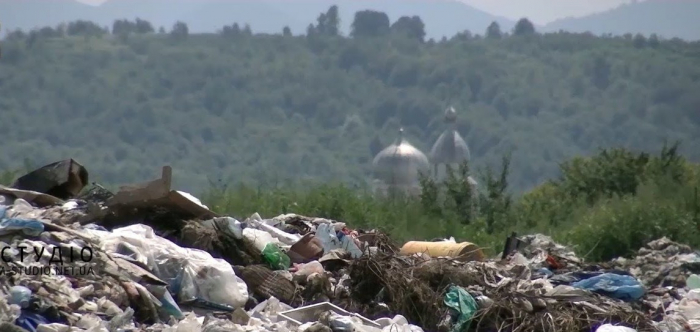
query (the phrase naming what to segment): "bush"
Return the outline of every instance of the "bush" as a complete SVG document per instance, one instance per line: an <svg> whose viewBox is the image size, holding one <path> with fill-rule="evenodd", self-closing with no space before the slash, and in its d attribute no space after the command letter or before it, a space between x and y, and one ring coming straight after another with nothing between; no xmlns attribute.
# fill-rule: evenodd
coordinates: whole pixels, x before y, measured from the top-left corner
<svg viewBox="0 0 700 332"><path fill-rule="evenodd" d="M602 150L595 156L575 158L561 165L561 176L538 187L521 197L513 198L508 191L509 158L505 157L498 173L488 169L482 173L480 190L474 193L469 184L470 169L465 163L456 169L448 169L446 180L439 182L426 177L421 178L423 193L417 197L377 197L367 188L352 188L342 185L311 183L299 186L286 185L269 188L253 188L242 184L233 188L214 186L201 197L213 210L243 219L256 212L265 217L294 213L343 221L353 228L377 228L388 233L398 242L450 237L479 244L490 254L498 254L506 237L513 231L523 234L539 232L550 235L556 240L572 246L586 260L599 261L632 254L649 241L665 236L677 241L700 247L700 202L698 194L700 168L677 155L677 144L663 149L658 156L621 149ZM18 172L6 172L0 175L0 183L9 184Z"/></svg>
<svg viewBox="0 0 700 332"><path fill-rule="evenodd" d="M290 212L339 220L358 228L379 228L389 233L398 241L451 237L480 244L491 254L498 253L506 236L515 231L521 234L539 232L553 236L556 240L572 246L581 256L589 260L604 260L631 254L651 240L665 236L677 241L700 246L700 221L698 217L700 202L697 197L698 167L677 154L677 144L663 149L658 156L621 149L602 150L595 156L575 158L561 165L561 176L538 187L519 198L512 198L507 189L510 160L506 156L498 173L488 169L480 176L482 185L478 193L471 192L467 179L471 172L466 164L456 169L448 169L448 178L440 183L426 177L421 179L423 193L418 197L375 197L366 189L352 189L339 185L309 185L307 189L283 188L268 190L255 190L242 186L234 190L211 192L206 198L216 210L243 218L256 211L267 217Z"/></svg>
<svg viewBox="0 0 700 332"><path fill-rule="evenodd" d="M10 186L12 183L16 178L18 174L18 172L14 171L3 171L5 172L0 172L0 185Z"/></svg>

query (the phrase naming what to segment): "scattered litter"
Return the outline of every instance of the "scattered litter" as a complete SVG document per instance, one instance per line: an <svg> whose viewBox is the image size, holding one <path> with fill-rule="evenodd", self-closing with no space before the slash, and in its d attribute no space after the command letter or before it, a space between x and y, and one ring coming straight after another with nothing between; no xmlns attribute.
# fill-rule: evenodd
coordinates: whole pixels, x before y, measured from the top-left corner
<svg viewBox="0 0 700 332"><path fill-rule="evenodd" d="M490 260L477 244L451 238L432 241L410 241L399 247L383 232L353 229L351 224L292 214L263 217L256 213L244 221L217 214L191 194L171 189L171 168L165 165L158 180L121 187L115 195L96 184L80 195L88 180L87 169L72 159L48 165L22 177L12 187L0 187L0 245L3 249L0 270L0 331L22 328L31 332L77 332L156 331L177 332L254 331L360 331L364 332L481 331L588 331L608 332L687 331L700 328L700 256L692 249L664 238L651 242L634 257L591 265L578 258L572 250L541 234L508 237L502 254Z"/></svg>

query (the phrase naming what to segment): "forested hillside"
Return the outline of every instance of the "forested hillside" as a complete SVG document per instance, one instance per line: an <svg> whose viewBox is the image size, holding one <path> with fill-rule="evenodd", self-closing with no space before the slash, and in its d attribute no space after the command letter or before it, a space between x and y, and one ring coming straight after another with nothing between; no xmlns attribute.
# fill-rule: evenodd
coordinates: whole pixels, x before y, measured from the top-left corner
<svg viewBox="0 0 700 332"><path fill-rule="evenodd" d="M558 163L573 156L591 154L601 147L623 147L658 151L665 141L682 140L681 152L694 161L700 158L700 44L640 37L602 38L584 34L538 34L527 20L521 20L507 36L494 24L483 37L465 33L439 42L423 41L425 27L418 17L405 17L393 22L380 12L359 12L353 19L352 37L337 36L338 12L332 8L310 27L308 36L292 36L286 31L276 35L255 35L240 25L224 26L219 34L189 34L186 23L176 24L170 31L156 32L148 22L116 21L110 32L87 22L75 22L63 27L13 33L3 41L0 65L0 132L4 133L0 154L0 169L12 169L74 156L91 171L92 179L109 183L140 181L158 176L161 165L172 164L179 187L194 191L209 186L208 179L263 184L309 179L350 181L361 185L368 177L372 155L395 138L398 127L403 125L411 142L426 153L443 129L442 112L453 104L459 113L458 128L470 147L475 168L497 164L503 154L512 153L511 182L516 190L524 190L558 173Z"/></svg>

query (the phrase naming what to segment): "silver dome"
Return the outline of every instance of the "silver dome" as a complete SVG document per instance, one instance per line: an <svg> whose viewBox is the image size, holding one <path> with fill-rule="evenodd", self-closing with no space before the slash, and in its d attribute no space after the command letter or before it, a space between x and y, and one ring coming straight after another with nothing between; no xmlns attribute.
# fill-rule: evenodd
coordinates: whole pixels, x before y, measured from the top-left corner
<svg viewBox="0 0 700 332"><path fill-rule="evenodd" d="M457 113L453 107L449 107L445 112L445 122L448 124L448 128L440 135L430 151L430 162L434 164L457 164L470 159L470 151L467 144L457 131L455 125Z"/></svg>
<svg viewBox="0 0 700 332"><path fill-rule="evenodd" d="M456 121L457 117L457 113L454 107L450 107L445 110L445 112L444 117L446 122L452 122Z"/></svg>
<svg viewBox="0 0 700 332"><path fill-rule="evenodd" d="M375 177L388 185L395 185L399 186L410 185L417 183L419 178L420 173L428 174L430 166L428 159L420 150L416 148L403 138L403 129L401 129L399 137L395 143L387 147L377 154L373 161L373 165Z"/></svg>

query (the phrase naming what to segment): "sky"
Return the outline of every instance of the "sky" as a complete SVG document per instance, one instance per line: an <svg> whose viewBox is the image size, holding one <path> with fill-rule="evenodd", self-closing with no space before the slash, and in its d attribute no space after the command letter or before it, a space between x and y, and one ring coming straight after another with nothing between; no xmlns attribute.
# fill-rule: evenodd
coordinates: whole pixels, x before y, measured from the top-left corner
<svg viewBox="0 0 700 332"><path fill-rule="evenodd" d="M546 24L561 18L583 16L612 9L622 4L631 2L634 0L460 0L472 6L495 15L501 16L515 20L526 17L537 24ZM77 0L81 2L96 5L106 0Z"/></svg>

